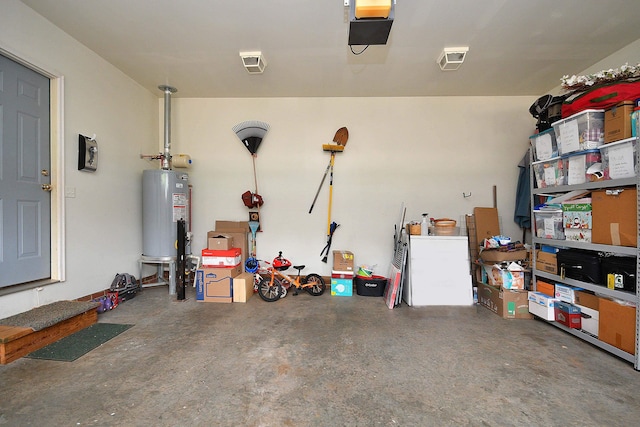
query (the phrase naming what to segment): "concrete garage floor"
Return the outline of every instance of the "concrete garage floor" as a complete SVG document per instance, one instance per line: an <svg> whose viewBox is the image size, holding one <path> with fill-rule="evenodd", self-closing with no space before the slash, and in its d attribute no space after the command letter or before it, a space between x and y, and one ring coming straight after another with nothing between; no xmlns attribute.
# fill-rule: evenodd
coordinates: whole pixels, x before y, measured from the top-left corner
<svg viewBox="0 0 640 427"><path fill-rule="evenodd" d="M98 317L100 322L136 324L132 328L72 363L23 358L0 368L0 426L348 426L631 426L640 423L640 374L631 365L542 322L526 320L505 321L481 307L435 307L387 309L381 298L312 296L305 293L268 304L255 295L245 304L196 303L193 287L188 289L187 300L179 302L163 288L148 288L132 300Z"/></svg>

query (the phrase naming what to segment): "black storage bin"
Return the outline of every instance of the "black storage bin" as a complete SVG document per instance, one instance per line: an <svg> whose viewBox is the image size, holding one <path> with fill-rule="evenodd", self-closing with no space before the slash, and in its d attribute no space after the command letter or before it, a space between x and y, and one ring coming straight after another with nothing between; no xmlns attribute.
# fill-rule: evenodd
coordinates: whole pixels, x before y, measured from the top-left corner
<svg viewBox="0 0 640 427"><path fill-rule="evenodd" d="M629 291L635 291L636 283L636 257L622 256L612 256L604 256L601 258L602 284L610 289Z"/></svg>
<svg viewBox="0 0 640 427"><path fill-rule="evenodd" d="M356 287L356 291L357 295L364 296L374 296L379 297L383 296L385 288L387 281L387 279L381 276L366 277L362 276L356 275L354 280Z"/></svg>
<svg viewBox="0 0 640 427"><path fill-rule="evenodd" d="M601 284L601 270L600 255L596 252L587 251L576 249L560 249L557 254L557 265L560 276L594 284Z"/></svg>

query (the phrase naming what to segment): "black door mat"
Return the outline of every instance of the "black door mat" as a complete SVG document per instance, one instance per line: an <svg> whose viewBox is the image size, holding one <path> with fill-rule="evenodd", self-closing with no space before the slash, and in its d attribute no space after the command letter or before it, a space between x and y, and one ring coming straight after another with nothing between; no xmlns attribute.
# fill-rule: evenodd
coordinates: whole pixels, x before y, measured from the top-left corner
<svg viewBox="0 0 640 427"><path fill-rule="evenodd" d="M133 326L129 324L96 323L88 327L29 354L24 357L29 358L62 361L73 361L108 341Z"/></svg>

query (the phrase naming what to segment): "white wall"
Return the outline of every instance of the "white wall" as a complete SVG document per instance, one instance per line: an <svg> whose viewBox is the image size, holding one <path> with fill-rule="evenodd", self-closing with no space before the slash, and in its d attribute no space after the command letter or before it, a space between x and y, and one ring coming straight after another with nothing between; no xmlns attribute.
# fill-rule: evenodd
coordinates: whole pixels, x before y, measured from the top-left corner
<svg viewBox="0 0 640 427"><path fill-rule="evenodd" d="M571 70L566 72L567 75L585 75L599 72L600 70L616 69L625 64L636 65L640 63L640 39L639 39L600 61L599 61L587 69L580 71ZM565 93L559 84L551 93L556 94L560 94Z"/></svg>
<svg viewBox="0 0 640 427"><path fill-rule="evenodd" d="M31 290L0 297L0 318L27 310L37 305L64 299L73 299L106 289L117 272L137 273L137 260L141 252L141 171L148 166L139 156L143 153L155 153L158 136L157 98L161 93L150 93L107 62L57 28L17 0L3 0L0 16L0 49L23 59L52 74L64 77L64 149L63 153L65 188L75 189L76 198L65 198L66 256L66 282L47 286L40 291ZM78 134L91 135L95 133L99 146L99 160L98 171L94 173L77 171ZM57 145L54 150L63 148Z"/></svg>
<svg viewBox="0 0 640 427"><path fill-rule="evenodd" d="M262 120L272 125L256 158L260 193L266 200L261 212L263 231L258 237L258 257L271 260L280 249L295 263L308 264L307 270L329 275L331 264L322 264L319 254L326 242L328 181L323 188L312 214L307 213L330 157L321 146L330 142L339 126L347 126L351 134L345 151L336 156L332 219L341 224L334 237L333 248L354 250L357 264L377 264L379 274L386 274L391 257L393 229L403 202L407 205L407 220L418 220L423 211L434 217L459 218L477 206L492 206L492 188L495 184L504 233L520 239L520 231L512 219L519 160L524 154L536 122L527 112L535 97L391 98L173 99L172 153L189 153L195 161L190 173L194 187L194 253L205 247L205 236L217 219L246 220L249 214L239 198L244 191L254 189L251 157L230 128L245 120ZM17 0L4 0L0 17L0 48L65 79L64 136L65 187L76 189L76 198L65 198L67 280L37 292L33 290L0 297L0 318L55 300L77 298L107 288L115 272L136 272L141 248L141 171L158 165L138 158L141 153L154 154L162 147L162 94L149 92ZM101 148L99 170L94 174L77 171L77 133L96 134ZM638 60L638 41L609 58L607 68ZM473 195L463 199L462 192Z"/></svg>
<svg viewBox="0 0 640 427"><path fill-rule="evenodd" d="M322 150L322 145L331 142L337 129L346 125L350 134L346 149L335 158L332 219L341 224L334 236L332 249L352 250L358 264L378 265L377 273L387 275L392 255L394 224L398 221L402 202L407 206L407 220L419 220L424 211L435 217L449 217L457 220L477 206L492 206L494 184L505 234L521 240L521 232L513 220L518 163L527 150L529 138L536 124L527 111L534 97L441 97L437 98L376 98L172 99L172 153L189 153L194 161L190 174L194 194L193 209L194 253L206 246L206 232L213 229L216 220L248 220L248 210L241 201L241 194L247 190L254 191L252 156L232 131L234 125L247 120L265 121L271 126L258 151L256 162L258 174L258 192L265 200L261 213L263 231L258 236L258 258L270 260L281 250L292 262L307 265L306 271L329 275L331 264L323 264L319 255L326 242L328 207L328 178L311 215L308 211L329 161L329 153ZM465 199L462 193L472 193Z"/></svg>

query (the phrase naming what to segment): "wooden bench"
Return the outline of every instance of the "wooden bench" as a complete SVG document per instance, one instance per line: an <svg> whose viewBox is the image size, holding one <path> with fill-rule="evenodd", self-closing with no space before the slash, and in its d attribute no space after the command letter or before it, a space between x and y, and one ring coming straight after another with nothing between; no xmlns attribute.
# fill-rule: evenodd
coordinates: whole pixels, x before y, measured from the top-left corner
<svg viewBox="0 0 640 427"><path fill-rule="evenodd" d="M35 308L26 312L4 319L0 319L0 364L7 364L30 353L87 327L97 322L97 311L98 303L86 301L59 301L54 303Z"/></svg>

